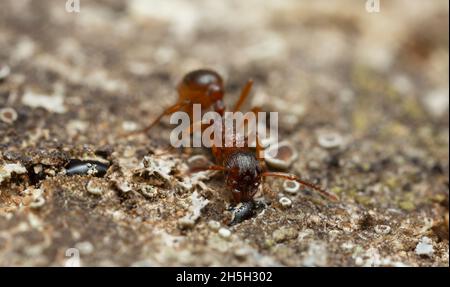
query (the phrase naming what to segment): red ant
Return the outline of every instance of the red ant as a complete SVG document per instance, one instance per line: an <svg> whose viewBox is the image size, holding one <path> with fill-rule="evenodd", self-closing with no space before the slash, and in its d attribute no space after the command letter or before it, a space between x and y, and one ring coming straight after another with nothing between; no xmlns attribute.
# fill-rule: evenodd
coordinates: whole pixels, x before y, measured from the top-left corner
<svg viewBox="0 0 450 287"><path fill-rule="evenodd" d="M231 191L235 202L239 203L251 203L261 184L264 177L277 177L295 181L318 192L323 196L333 201L337 201L337 197L318 186L302 179L292 174L266 171L264 159L258 156L262 150L258 137L256 137L256 153L248 147L248 144L239 145L238 142L247 141L247 138L237 137L232 132L234 145L231 147L218 147L212 146L212 153L216 160L217 165L210 166L205 170L214 170L223 171L225 175L226 184ZM196 70L187 74L178 86L179 99L176 104L168 108L147 127L139 132L145 132L150 130L163 116L168 115L177 111L184 111L192 115L192 106L197 103L201 104L202 110L212 107L218 113L223 116L225 111L225 106L223 102L224 90L223 85L223 81L219 74L211 70ZM252 86L253 82L249 80L242 91L239 99L233 108L233 112L238 111L248 96ZM222 132L225 134L224 120L222 116ZM251 209L254 205L250 204L247 207Z"/></svg>

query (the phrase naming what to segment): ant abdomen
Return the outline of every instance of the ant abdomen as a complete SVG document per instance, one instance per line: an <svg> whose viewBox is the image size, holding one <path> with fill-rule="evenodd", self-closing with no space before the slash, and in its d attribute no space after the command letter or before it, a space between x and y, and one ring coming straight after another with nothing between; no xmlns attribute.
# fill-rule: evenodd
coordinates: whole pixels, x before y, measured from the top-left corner
<svg viewBox="0 0 450 287"><path fill-rule="evenodd" d="M205 69L198 69L200 70L195 70L185 75L183 79L182 84L187 86L191 89L206 89L212 84L223 87L223 81L220 75L216 72L211 70Z"/></svg>
<svg viewBox="0 0 450 287"><path fill-rule="evenodd" d="M201 104L204 109L208 108L217 103L222 101L224 93L223 81L220 75L214 71L206 69L199 69L191 72L186 75L185 76L178 86L179 102L187 101L191 103L191 105L187 106L185 110L190 113L192 112L192 104Z"/></svg>
<svg viewBox="0 0 450 287"><path fill-rule="evenodd" d="M190 72L186 75L180 83L178 87L180 97L184 97L192 100L198 93L198 98L204 101L205 97L208 93L215 94L219 93L223 95L223 81L220 75L214 71L205 69L201 69Z"/></svg>

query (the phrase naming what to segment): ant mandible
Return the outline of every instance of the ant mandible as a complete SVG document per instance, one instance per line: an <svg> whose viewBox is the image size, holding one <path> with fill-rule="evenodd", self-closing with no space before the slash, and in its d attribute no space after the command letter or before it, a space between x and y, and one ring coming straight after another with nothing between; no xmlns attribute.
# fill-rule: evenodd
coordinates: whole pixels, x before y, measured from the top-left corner
<svg viewBox="0 0 450 287"><path fill-rule="evenodd" d="M247 139L242 137L238 137L231 132L233 144L230 148L223 145L220 147L212 146L212 153L216 161L216 165L210 166L202 170L215 170L224 172L226 184L231 191L233 198L236 203L248 203L253 201L253 197L257 192L263 179L267 177L277 177L297 182L314 190L323 196L333 201L338 201L337 197L318 186L302 179L295 175L282 172L275 172L267 171L264 159L261 155L262 147L256 135L256 152L250 149L246 143ZM224 120L223 116L226 109L223 101L224 91L223 80L217 72L205 69L191 71L183 79L178 86L178 91L179 97L177 103L169 107L152 122L149 126L138 132L147 132L166 115L169 115L177 111L184 111L192 116L193 104L201 104L202 111L212 107L215 112L219 113L222 117L222 131L224 136L226 134ZM252 87L253 82L250 79L242 90L241 94L232 111L238 111L248 96Z"/></svg>

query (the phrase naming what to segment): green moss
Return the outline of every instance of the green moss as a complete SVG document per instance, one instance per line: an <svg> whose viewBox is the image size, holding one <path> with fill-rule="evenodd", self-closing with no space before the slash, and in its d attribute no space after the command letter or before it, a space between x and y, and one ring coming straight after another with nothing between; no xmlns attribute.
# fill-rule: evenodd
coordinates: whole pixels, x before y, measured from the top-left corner
<svg viewBox="0 0 450 287"><path fill-rule="evenodd" d="M369 206L371 203L371 198L367 196L358 195L356 196L355 197L356 202L360 204L365 206Z"/></svg>
<svg viewBox="0 0 450 287"><path fill-rule="evenodd" d="M357 194L357 190L355 189L349 189L346 194L351 198L355 198L355 197Z"/></svg>
<svg viewBox="0 0 450 287"><path fill-rule="evenodd" d="M334 194L339 194L343 192L343 189L340 187L336 187L338 186L332 188L331 187L330 192Z"/></svg>
<svg viewBox="0 0 450 287"><path fill-rule="evenodd" d="M422 120L424 117L424 113L421 107L417 101L418 100L413 99L409 99L409 100L403 102L403 107L402 105L403 110L406 114L406 115L412 119L417 120Z"/></svg>
<svg viewBox="0 0 450 287"><path fill-rule="evenodd" d="M353 128L357 133L362 133L367 130L367 129L370 124L369 119L366 112L364 111L355 111L353 114L352 118Z"/></svg>
<svg viewBox="0 0 450 287"><path fill-rule="evenodd" d="M392 190L394 190L398 188L400 184L399 179L395 177L392 177L388 178L385 182L386 186L387 186Z"/></svg>
<svg viewBox="0 0 450 287"><path fill-rule="evenodd" d="M275 242L271 239L266 239L264 242L264 248L268 249L272 248L275 244Z"/></svg>
<svg viewBox="0 0 450 287"><path fill-rule="evenodd" d="M411 201L407 200L402 200L404 201L400 201L398 204L400 208L406 211L412 211L416 208L415 204Z"/></svg>

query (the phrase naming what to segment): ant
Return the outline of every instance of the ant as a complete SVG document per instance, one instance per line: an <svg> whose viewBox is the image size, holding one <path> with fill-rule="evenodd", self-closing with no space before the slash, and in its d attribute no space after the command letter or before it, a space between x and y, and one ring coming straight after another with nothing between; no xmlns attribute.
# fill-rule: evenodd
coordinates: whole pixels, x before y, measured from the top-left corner
<svg viewBox="0 0 450 287"><path fill-rule="evenodd" d="M263 149L256 134L256 152L248 147L247 138L243 137L239 137L235 134L231 132L233 144L230 148L222 144L220 148L212 145L212 153L217 163L201 170L212 170L224 172L226 185L230 190L236 204L242 203L242 207L236 211L242 218L237 220L241 221L246 218L254 207L253 198L257 192L264 178L269 177L277 177L297 182L314 190L323 196L333 201L338 201L337 197L318 186L302 179L295 175L282 172L275 172L267 171L263 157L260 156ZM186 75L178 86L179 99L176 104L169 107L160 115L147 127L139 132L147 132L166 115L172 114L177 111L184 111L192 116L192 108L193 104L201 104L202 110L210 108L222 116L222 129L223 135L227 134L225 130L225 120L223 116L226 109L223 101L224 93L223 80L217 72L210 70L202 69L190 72ZM238 111L248 96L252 87L253 81L249 80L242 90L241 94L232 111ZM237 221L233 219L232 224Z"/></svg>

